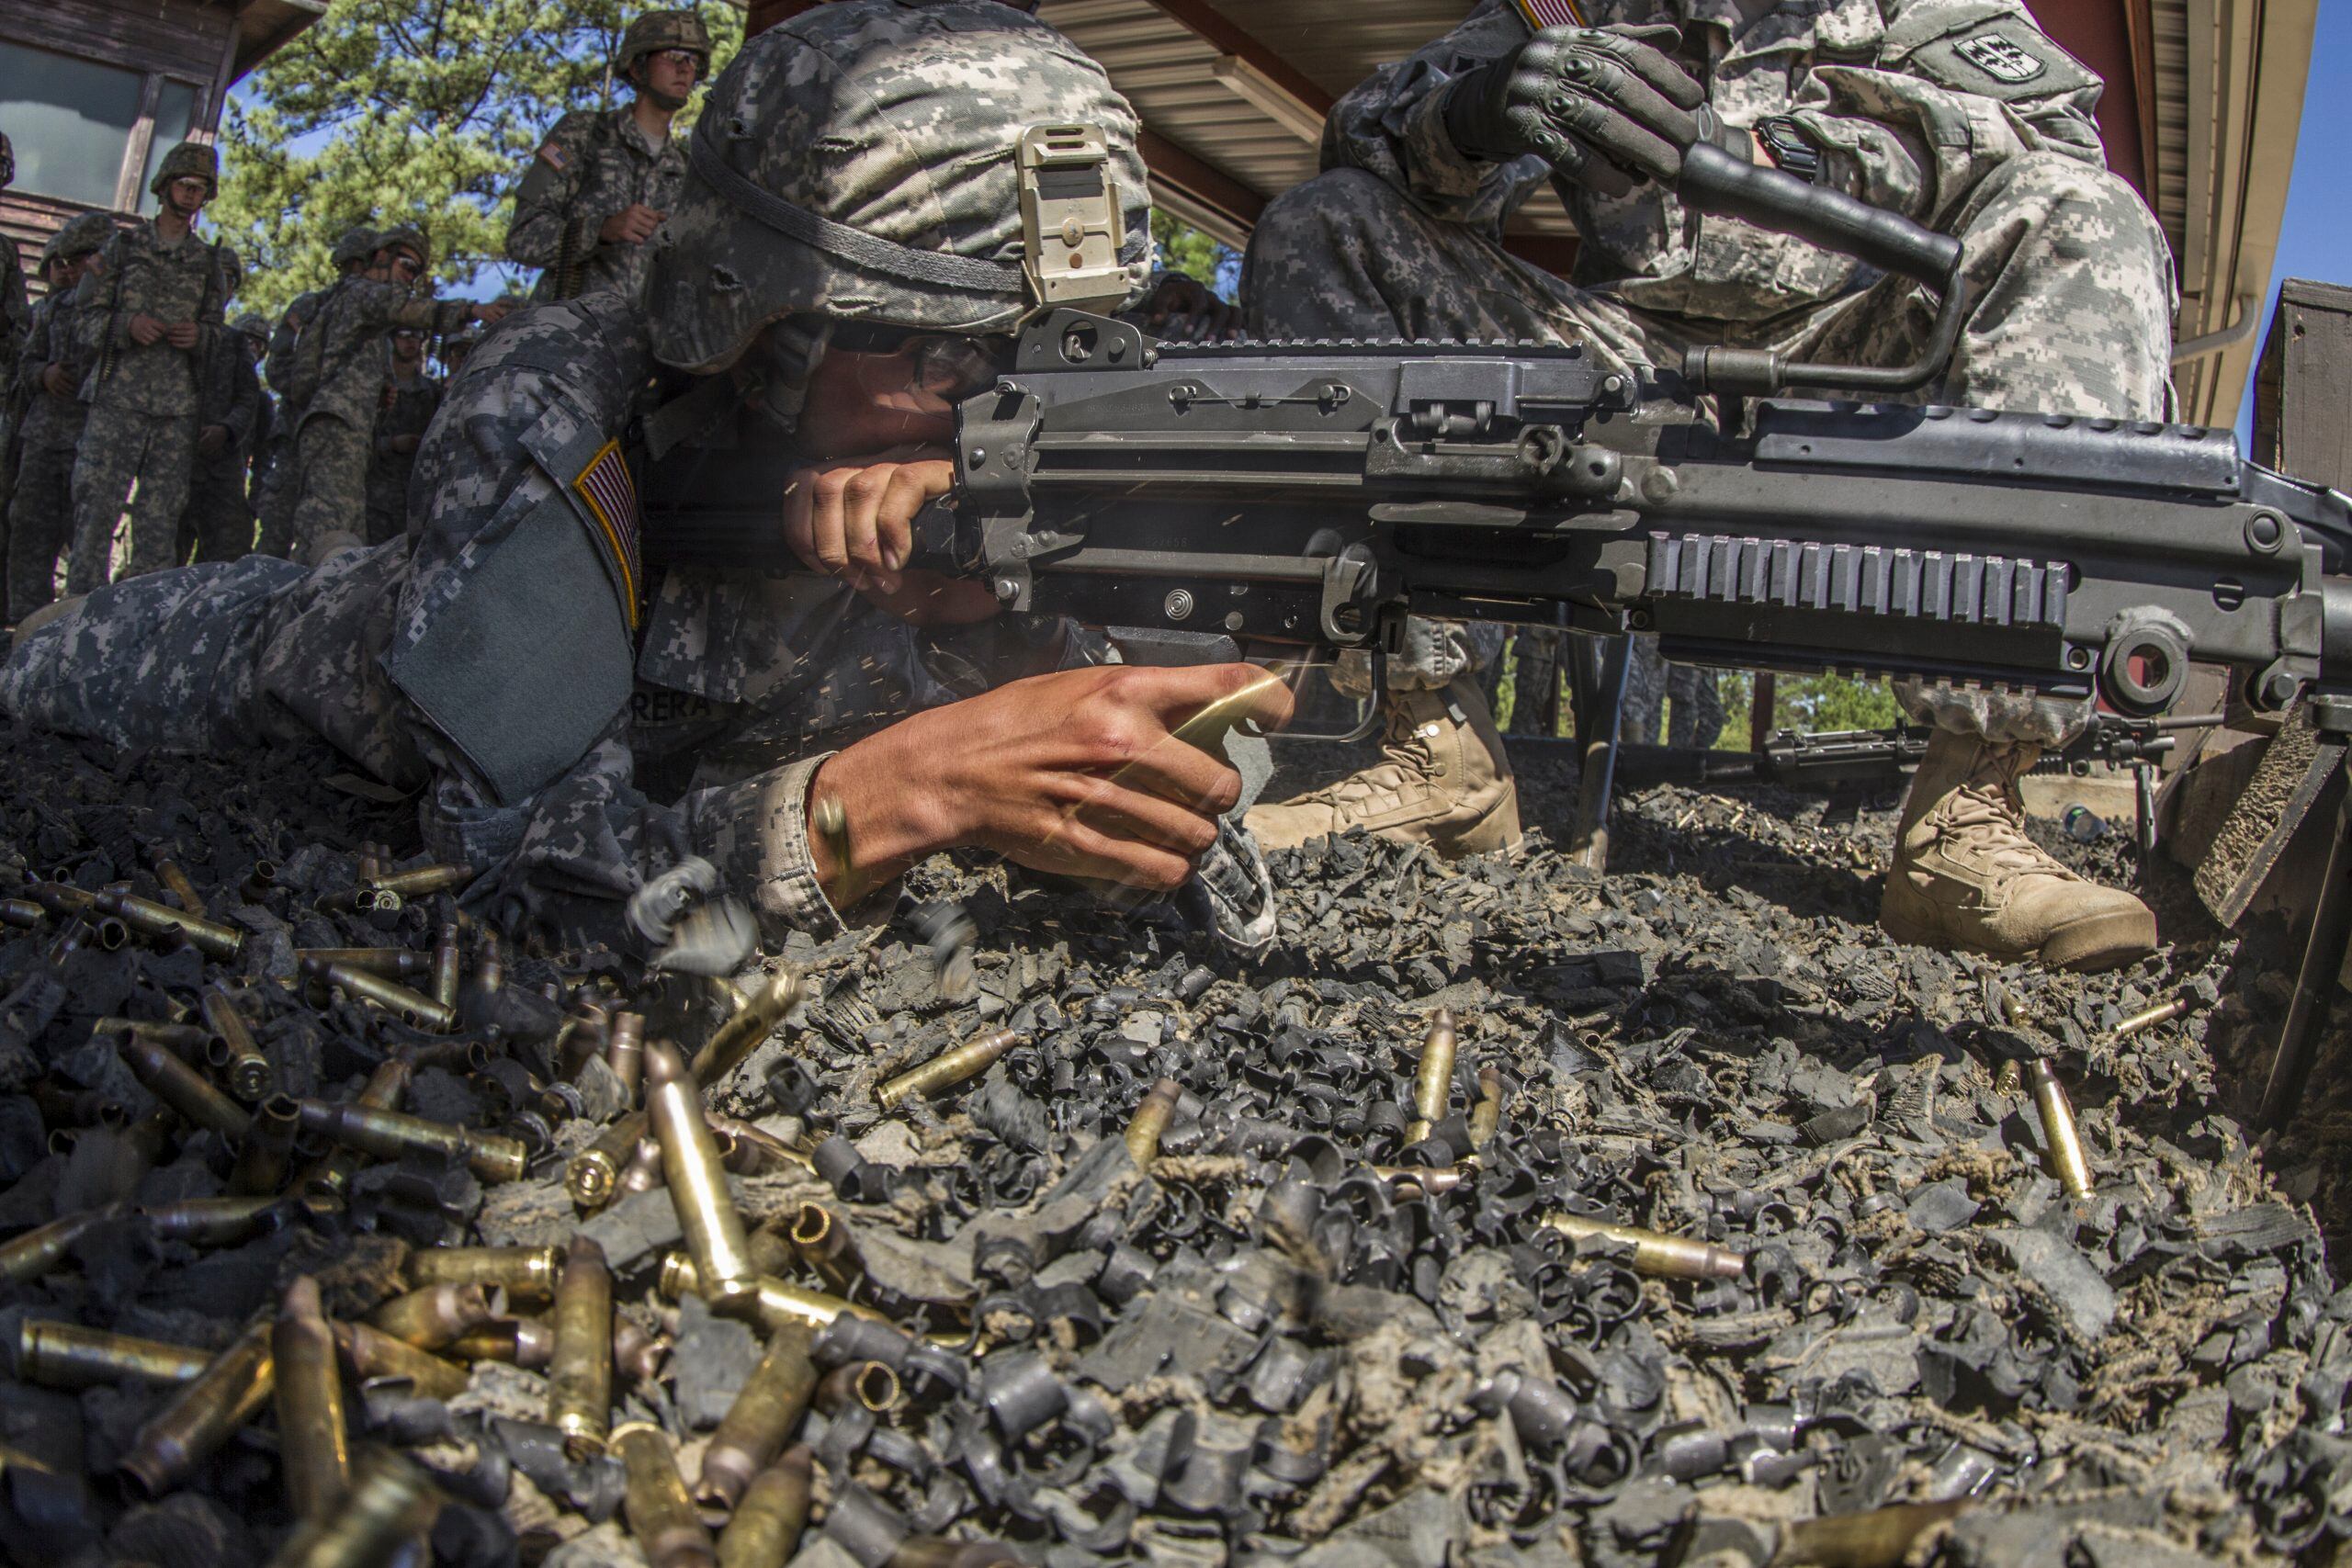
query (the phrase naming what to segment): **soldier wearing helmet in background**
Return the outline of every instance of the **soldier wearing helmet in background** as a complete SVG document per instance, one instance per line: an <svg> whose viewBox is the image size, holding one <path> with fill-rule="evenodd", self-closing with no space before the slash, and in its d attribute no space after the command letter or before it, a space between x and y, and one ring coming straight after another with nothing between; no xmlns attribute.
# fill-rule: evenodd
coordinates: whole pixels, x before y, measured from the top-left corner
<svg viewBox="0 0 2352 1568"><path fill-rule="evenodd" d="M249 313L238 320L208 367L195 465L181 525L183 554L192 547L197 561L234 559L251 551L255 542L254 515L248 493L249 466L257 443L265 433L266 398L254 367L266 344L267 324L258 314Z"/></svg>
<svg viewBox="0 0 2352 1568"><path fill-rule="evenodd" d="M15 405L22 411L15 429L16 479L9 505L6 619L10 625L53 599L55 562L68 542L72 515L70 482L88 409L77 393L87 370L79 365L76 333L77 287L116 227L110 214L86 212L69 220L42 250L41 262L47 294L33 306L17 367Z"/></svg>
<svg viewBox="0 0 2352 1568"><path fill-rule="evenodd" d="M302 332L333 286L302 293L290 302L268 335L262 368L269 389L277 400L273 425L255 460L255 504L260 519L257 550L282 558L291 553L293 538L292 511L297 498L291 486L293 434L301 411L287 397L287 389L293 378L295 352ZM333 246L330 258L339 279L356 276L369 265L377 246L377 231L356 225L345 231Z"/></svg>
<svg viewBox="0 0 2352 1568"><path fill-rule="evenodd" d="M709 70L711 48L706 26L692 9L646 11L630 22L613 62L613 73L636 88L632 103L619 109L578 110L564 116L546 136L521 177L506 241L506 254L516 264L543 269L532 299L544 302L608 287L633 294L644 278L651 236L668 212L684 169L684 156L671 134L672 120Z"/></svg>
<svg viewBox="0 0 2352 1568"><path fill-rule="evenodd" d="M456 300L436 301L418 286L431 265L430 243L419 230L402 227L379 233L368 269L340 280L321 300L296 346L285 392L292 412L292 529L297 558L312 565L335 549L359 542L367 510L367 478L376 417L390 364L389 333L402 327L449 333L470 321L495 322L505 315L504 306Z"/></svg>
<svg viewBox="0 0 2352 1568"><path fill-rule="evenodd" d="M717 84L642 299L605 290L522 311L477 348L420 453L412 537L300 571L262 557L107 590L25 635L0 676L0 707L27 721L130 744L224 749L266 736L320 735L388 784L420 792L432 852L481 870L465 900L479 915L640 950L661 938L623 913L634 893L690 874L748 905L767 935L833 933L858 900L933 850L975 845L1031 866L1147 888L1182 884L1241 789L1238 773L1170 731L1212 701L1271 723L1287 716L1288 694L1252 666L1084 667L1093 645L1068 624L1000 615L988 587L910 568L910 519L952 486L953 400L992 382L1054 276L1056 300L1109 310L1140 296L1150 274L1148 191L1136 118L1096 65L1048 28L994 0L842 0L759 34ZM766 486L809 573L649 566L638 545L640 510L710 484ZM1019 148L1027 130L1075 121L1098 129L1103 145L1086 251L1024 250Z"/></svg>
<svg viewBox="0 0 2352 1568"><path fill-rule="evenodd" d="M5 563L6 533L6 517L15 477L15 424L20 412L14 393L16 372L28 321L28 296L19 251L12 238L0 234L0 563ZM0 132L0 189L13 184L15 170L13 147L5 134ZM0 573L0 607L5 607L5 573Z"/></svg>
<svg viewBox="0 0 2352 1568"><path fill-rule="evenodd" d="M225 244L202 239L193 224L218 187L218 156L210 145L184 141L165 152L150 187L161 204L155 216L108 239L96 275L84 280L76 328L87 370L80 393L90 409L73 478L74 517L68 591L83 593L107 581L115 530L128 505L132 524L126 576L159 570L178 563L177 540L198 443L201 400L210 362L223 337L225 306L242 280L239 259Z"/></svg>

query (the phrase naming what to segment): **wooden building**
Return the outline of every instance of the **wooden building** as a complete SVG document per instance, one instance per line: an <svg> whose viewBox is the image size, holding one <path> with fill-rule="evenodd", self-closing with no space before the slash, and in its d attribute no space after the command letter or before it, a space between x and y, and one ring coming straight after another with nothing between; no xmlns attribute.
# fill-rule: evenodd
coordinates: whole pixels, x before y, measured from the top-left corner
<svg viewBox="0 0 2352 1568"><path fill-rule="evenodd" d="M2182 303L2175 323L2183 418L2216 425L2233 423L2251 367L2292 166L2318 0L2028 0L2045 30L2106 80L2100 117L2110 164L2147 197L2173 246ZM1043 0L1038 12L1101 62L1143 118L1156 203L1229 243L1240 244L1268 198L1316 172L1320 128L1333 102L1380 63L1403 57L1468 14L1473 0ZM1566 214L1548 193L1530 201L1514 220L1510 245L1526 258L1565 271L1576 240ZM749 27L754 32L823 0L752 0Z"/></svg>
<svg viewBox="0 0 2352 1568"><path fill-rule="evenodd" d="M69 218L89 209L146 214L155 208L147 187L154 164L171 145L184 139L209 140L217 130L228 88L324 13L326 0L0 0L0 130L10 137L17 168L14 186L0 194L0 227L30 254Z"/></svg>

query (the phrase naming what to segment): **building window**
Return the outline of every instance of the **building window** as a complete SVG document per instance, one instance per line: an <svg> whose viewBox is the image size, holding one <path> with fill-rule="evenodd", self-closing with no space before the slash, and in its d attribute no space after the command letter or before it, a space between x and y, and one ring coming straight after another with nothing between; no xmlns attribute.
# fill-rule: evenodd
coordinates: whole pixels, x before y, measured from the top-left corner
<svg viewBox="0 0 2352 1568"><path fill-rule="evenodd" d="M197 89L191 85L165 77L161 81L154 113L154 122L144 167L140 174L137 188L138 211L152 216L159 208L159 200L150 192L154 174L164 156L173 146L185 140L193 122L197 102Z"/></svg>
<svg viewBox="0 0 2352 1568"><path fill-rule="evenodd" d="M144 83L141 73L12 43L0 42L0 122L8 131L17 163L17 189L101 209L114 207L123 164L138 120Z"/></svg>

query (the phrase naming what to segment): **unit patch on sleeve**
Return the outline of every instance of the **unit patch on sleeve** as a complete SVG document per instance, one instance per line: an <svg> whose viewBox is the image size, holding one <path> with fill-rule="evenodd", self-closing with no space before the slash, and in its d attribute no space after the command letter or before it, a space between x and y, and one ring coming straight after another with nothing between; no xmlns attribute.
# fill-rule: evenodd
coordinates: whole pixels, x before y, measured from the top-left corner
<svg viewBox="0 0 2352 1568"><path fill-rule="evenodd" d="M2004 15L1954 30L1913 50L1906 63L1910 71L1942 86L2001 100L2055 97L2098 84L2098 78L2020 17Z"/></svg>

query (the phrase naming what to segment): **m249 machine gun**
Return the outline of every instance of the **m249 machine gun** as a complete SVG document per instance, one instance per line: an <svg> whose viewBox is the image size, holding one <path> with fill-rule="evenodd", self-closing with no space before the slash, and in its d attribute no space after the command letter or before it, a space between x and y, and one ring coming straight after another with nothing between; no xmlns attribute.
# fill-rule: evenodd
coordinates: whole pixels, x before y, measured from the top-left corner
<svg viewBox="0 0 2352 1568"><path fill-rule="evenodd" d="M1669 659L1756 669L1893 673L2099 698L2124 718L2154 719L2176 705L2194 660L2231 669L2234 698L2259 714L2352 692L2352 515L2343 496L2245 463L2227 431L2048 413L1796 398L1910 393L1944 372L1967 311L1956 240L1702 144L1687 158L1677 189L1694 206L1804 237L1934 289L1939 315L1920 359L1894 368L1790 363L1769 352L1696 347L1678 368L1629 378L1577 345L1407 341L1169 344L1115 320L1059 309L1029 327L996 383L959 408L956 496L923 519L920 548L989 585L1007 609L1060 614L1107 628L1134 662L1204 661L1396 646L1408 613L1568 627L1585 761L1584 794L1570 849L1601 861L1628 632L1655 632ZM736 468L646 488L673 498L646 520L648 559L780 565L773 495Z"/></svg>

